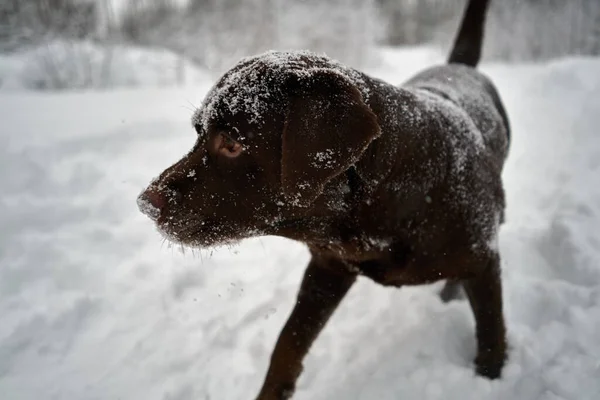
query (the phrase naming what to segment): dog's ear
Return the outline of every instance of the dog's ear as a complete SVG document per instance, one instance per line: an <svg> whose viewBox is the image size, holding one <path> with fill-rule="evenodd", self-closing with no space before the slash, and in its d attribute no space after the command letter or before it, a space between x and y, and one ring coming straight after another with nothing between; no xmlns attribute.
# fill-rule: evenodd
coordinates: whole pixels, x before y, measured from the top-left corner
<svg viewBox="0 0 600 400"><path fill-rule="evenodd" d="M360 157L371 141L380 134L380 128L375 115L364 102L358 89L349 79L339 74L325 70L312 73L299 78L295 83L292 92L283 131L282 144L282 184L284 195L296 205L307 207L320 195L327 182L353 165Z"/></svg>

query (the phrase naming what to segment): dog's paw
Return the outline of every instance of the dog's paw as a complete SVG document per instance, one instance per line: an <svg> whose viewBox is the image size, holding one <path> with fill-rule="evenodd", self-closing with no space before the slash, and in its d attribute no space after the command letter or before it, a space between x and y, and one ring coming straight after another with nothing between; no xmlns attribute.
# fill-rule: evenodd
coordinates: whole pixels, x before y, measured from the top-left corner
<svg viewBox="0 0 600 400"><path fill-rule="evenodd" d="M255 400L287 400L291 399L294 393L294 385L283 385L277 388L263 388L260 393Z"/></svg>
<svg viewBox="0 0 600 400"><path fill-rule="evenodd" d="M477 375L493 380L501 377L502 370L505 364L506 356L503 352L498 352L486 351L488 352L483 352L478 355L475 360L476 371Z"/></svg>

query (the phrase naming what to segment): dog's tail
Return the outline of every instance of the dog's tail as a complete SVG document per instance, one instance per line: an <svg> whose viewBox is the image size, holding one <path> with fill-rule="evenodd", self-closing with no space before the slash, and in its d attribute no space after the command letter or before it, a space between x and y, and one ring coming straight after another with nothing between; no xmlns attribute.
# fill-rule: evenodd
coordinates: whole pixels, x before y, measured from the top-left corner
<svg viewBox="0 0 600 400"><path fill-rule="evenodd" d="M448 59L448 63L458 63L474 67L479 63L484 33L484 27L489 0L469 0L462 21L458 34L455 39L453 48Z"/></svg>

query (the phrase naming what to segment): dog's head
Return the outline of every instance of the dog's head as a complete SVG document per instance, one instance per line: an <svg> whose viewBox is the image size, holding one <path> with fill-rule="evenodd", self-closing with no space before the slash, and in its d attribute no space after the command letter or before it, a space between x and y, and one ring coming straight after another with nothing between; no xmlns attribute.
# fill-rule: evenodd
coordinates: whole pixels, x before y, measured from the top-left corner
<svg viewBox="0 0 600 400"><path fill-rule="evenodd" d="M324 57L305 52L271 52L260 56L244 59L225 74L208 93L202 105L191 120L198 138L191 151L152 182L138 198L139 209L154 220L162 233L172 241L191 246L209 246L264 234L276 234L278 224L287 219L307 214L315 205L329 182L354 164L369 144L380 132L376 117L364 101L368 93L360 74Z"/></svg>

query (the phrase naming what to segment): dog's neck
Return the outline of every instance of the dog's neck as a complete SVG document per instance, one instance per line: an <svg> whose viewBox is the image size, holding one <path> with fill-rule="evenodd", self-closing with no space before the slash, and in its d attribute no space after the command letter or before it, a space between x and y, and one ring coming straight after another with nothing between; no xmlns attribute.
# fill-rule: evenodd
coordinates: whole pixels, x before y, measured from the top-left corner
<svg viewBox="0 0 600 400"><path fill-rule="evenodd" d="M409 141L405 132L411 132L414 114L414 96L404 89L387 83L378 79L364 75L363 80L368 87L369 97L365 99L366 103L377 117L380 125L385 127L380 136L373 141L356 164L356 170L367 187L374 191L390 174L394 165L401 159L406 152Z"/></svg>
<svg viewBox="0 0 600 400"><path fill-rule="evenodd" d="M274 234L306 243L310 248L336 252L340 255L346 254L351 259L353 253L369 254L370 250L377 252L385 241L385 232L365 232L361 219L374 200L373 195L392 171L393 167L402 156L401 152L405 149L401 134L407 130L403 117L411 114L411 95L402 89L363 74L365 88L360 88L362 93L369 93L366 102L386 130L371 143L357 163L328 183L323 193L317 200L315 204L307 209L299 209L288 218L284 218L276 227ZM401 101L406 98L406 102Z"/></svg>
<svg viewBox="0 0 600 400"><path fill-rule="evenodd" d="M367 186L353 166L329 183L322 194L310 208L298 209L287 217L283 218L275 225L273 234L306 243L314 251L335 253L336 257L354 259L359 254L365 256L370 254L372 250L379 250L382 242L379 237L360 228L362 218L359 214L365 204L371 204L372 188Z"/></svg>

